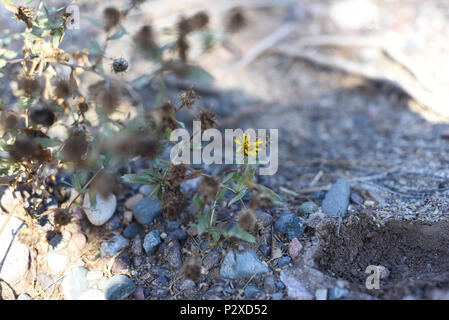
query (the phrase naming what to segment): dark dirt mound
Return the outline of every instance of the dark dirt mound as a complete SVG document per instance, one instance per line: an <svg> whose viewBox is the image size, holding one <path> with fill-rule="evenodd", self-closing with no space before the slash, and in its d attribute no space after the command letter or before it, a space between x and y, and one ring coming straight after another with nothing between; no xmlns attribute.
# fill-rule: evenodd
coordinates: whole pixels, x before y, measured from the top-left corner
<svg viewBox="0 0 449 320"><path fill-rule="evenodd" d="M449 222L445 221L430 224L399 221L391 221L382 227L376 225L372 219L367 216L363 216L342 225L338 235L336 225L328 225L329 231L315 257L316 266L323 272L334 278L339 278L349 281L354 288L379 298L388 299L399 299L409 295L419 298L431 298L433 288L440 288L449 284ZM364 272L369 265L384 266L390 271L388 278L381 280L380 289L366 289L365 284L368 274Z"/></svg>

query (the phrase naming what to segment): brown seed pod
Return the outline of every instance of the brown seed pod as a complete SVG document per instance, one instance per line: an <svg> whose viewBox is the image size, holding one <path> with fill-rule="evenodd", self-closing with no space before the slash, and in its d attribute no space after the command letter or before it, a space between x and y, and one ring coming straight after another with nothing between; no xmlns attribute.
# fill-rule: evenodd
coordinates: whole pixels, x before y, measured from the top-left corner
<svg viewBox="0 0 449 320"><path fill-rule="evenodd" d="M254 196L252 200L254 202L255 206L259 206L262 210L267 210L273 207L273 199L274 201L272 194L266 191L257 191Z"/></svg>
<svg viewBox="0 0 449 320"><path fill-rule="evenodd" d="M65 143L62 152L66 161L73 162L77 163L82 162L85 156L88 151L89 145L85 131L79 128L73 129Z"/></svg>
<svg viewBox="0 0 449 320"><path fill-rule="evenodd" d="M67 209L57 209L54 213L54 223L58 228L62 226L64 226L70 223L71 221L71 216Z"/></svg>
<svg viewBox="0 0 449 320"><path fill-rule="evenodd" d="M255 228L256 224L256 217L254 212L250 209L244 209L239 213L238 222L240 227L244 230L249 232L253 232Z"/></svg>
<svg viewBox="0 0 449 320"><path fill-rule="evenodd" d="M56 83L55 89L54 92L55 96L59 99L64 99L68 97L70 95L71 91L69 82L61 79L59 79Z"/></svg>
<svg viewBox="0 0 449 320"><path fill-rule="evenodd" d="M193 31L202 29L206 27L209 23L209 16L206 12L202 11L201 11L188 18L181 18L177 25L178 33L181 35L186 35L191 32Z"/></svg>
<svg viewBox="0 0 449 320"><path fill-rule="evenodd" d="M215 199L217 194L219 190L220 185L218 181L214 178L210 176L203 176L200 181L199 184L199 188L201 192L206 198L206 199L210 201Z"/></svg>
<svg viewBox="0 0 449 320"><path fill-rule="evenodd" d="M164 132L168 129L174 130L178 128L178 124L175 118L176 108L169 102L167 102L162 105L158 107L153 111L151 112L150 116L152 120L155 129L160 132Z"/></svg>
<svg viewBox="0 0 449 320"><path fill-rule="evenodd" d="M121 13L117 8L113 7L108 7L104 9L103 14L104 21L107 29L108 30L118 25L121 21L122 14Z"/></svg>
<svg viewBox="0 0 449 320"><path fill-rule="evenodd" d="M88 103L87 103L83 101L78 104L78 108L80 112L84 114L85 113L89 110L89 106Z"/></svg>
<svg viewBox="0 0 449 320"><path fill-rule="evenodd" d="M42 91L41 85L40 84L39 79L35 78L22 78L19 83L19 87L23 90L26 96L30 96L34 93L38 93Z"/></svg>
<svg viewBox="0 0 449 320"><path fill-rule="evenodd" d="M45 127L49 127L53 125L56 120L56 116L55 116L54 112L47 107L36 107L38 108L33 108L30 113L30 117L32 121L36 124L39 124Z"/></svg>
<svg viewBox="0 0 449 320"><path fill-rule="evenodd" d="M201 275L201 262L197 259L193 257L190 258L190 259L185 262L184 267L184 272L183 272L185 277L194 281L198 280Z"/></svg>
<svg viewBox="0 0 449 320"><path fill-rule="evenodd" d="M110 194L114 192L118 183L116 175L110 172L102 171L92 182L92 186L93 190L94 190L104 198L108 198Z"/></svg>
<svg viewBox="0 0 449 320"><path fill-rule="evenodd" d="M182 182L183 182L186 176L186 173L188 169L186 165L183 164L175 165L172 164L170 167L167 180L169 180L168 181L172 187L177 186Z"/></svg>
<svg viewBox="0 0 449 320"><path fill-rule="evenodd" d="M120 73L124 72L128 69L129 65L127 60L123 58L118 58L114 60L112 66L114 72L116 73Z"/></svg>
<svg viewBox="0 0 449 320"><path fill-rule="evenodd" d="M33 9L25 6L18 6L14 15L16 19L24 22L27 26L27 28L32 28L33 23L34 21L34 17L35 13Z"/></svg>
<svg viewBox="0 0 449 320"><path fill-rule="evenodd" d="M11 110L7 110L2 112L0 120L1 128L5 131L14 130L18 128L19 124L19 119L17 115L12 111Z"/></svg>
<svg viewBox="0 0 449 320"><path fill-rule="evenodd" d="M203 109L198 115L196 119L197 120L201 122L201 125L202 129L206 130L209 129L216 127L217 124L215 118L215 114L209 110L205 109Z"/></svg>
<svg viewBox="0 0 449 320"><path fill-rule="evenodd" d="M31 159L36 151L38 147L38 146L35 141L31 138L25 135L20 135L22 136L17 137L14 143L10 148L9 152L12 158L16 160L16 161L20 161L26 159Z"/></svg>
<svg viewBox="0 0 449 320"><path fill-rule="evenodd" d="M155 41L152 26L150 25L145 25L138 31L134 37L134 40L137 44L143 51L151 56L156 56L156 55L158 51L158 47Z"/></svg>
<svg viewBox="0 0 449 320"><path fill-rule="evenodd" d="M170 220L176 220L178 215L182 208L184 200L184 196L181 190L179 185L175 187L166 186L164 191L163 198L163 207L162 209L163 217Z"/></svg>
<svg viewBox="0 0 449 320"><path fill-rule="evenodd" d="M247 24L247 19L242 9L240 8L233 8L228 14L226 24L226 30L230 33L235 33L239 31L244 28Z"/></svg>
<svg viewBox="0 0 449 320"><path fill-rule="evenodd" d="M89 94L95 103L104 113L109 114L116 110L120 106L122 93L121 88L117 82L113 81L107 83L103 80L89 86Z"/></svg>

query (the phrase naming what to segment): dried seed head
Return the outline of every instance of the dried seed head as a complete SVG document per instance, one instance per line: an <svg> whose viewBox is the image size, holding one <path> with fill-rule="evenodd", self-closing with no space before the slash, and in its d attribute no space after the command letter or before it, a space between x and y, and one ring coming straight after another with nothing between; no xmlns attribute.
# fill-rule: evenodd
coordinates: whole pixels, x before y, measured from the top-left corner
<svg viewBox="0 0 449 320"><path fill-rule="evenodd" d="M12 158L18 161L20 161L26 159L31 159L36 151L38 146L33 139L25 135L24 135L17 137L14 143L11 147L9 151L10 154Z"/></svg>
<svg viewBox="0 0 449 320"><path fill-rule="evenodd" d="M57 209L54 213L54 223L57 227L64 226L70 223L71 219L71 216L67 209Z"/></svg>
<svg viewBox="0 0 449 320"><path fill-rule="evenodd" d="M201 262L197 259L193 257L184 263L184 275L185 277L194 281L198 280L198 279L201 275Z"/></svg>
<svg viewBox="0 0 449 320"><path fill-rule="evenodd" d="M199 183L199 187L202 194L209 200L214 200L219 190L220 185L218 181L214 178L210 176L203 176Z"/></svg>
<svg viewBox="0 0 449 320"><path fill-rule="evenodd" d="M183 164L175 165L172 164L170 167L167 179L171 186L177 186L182 182L184 181L186 174L187 170L188 170L187 166Z"/></svg>
<svg viewBox="0 0 449 320"><path fill-rule="evenodd" d="M78 108L80 112L84 114L85 113L89 110L89 106L88 103L84 102L80 102L78 105Z"/></svg>
<svg viewBox="0 0 449 320"><path fill-rule="evenodd" d="M203 29L207 26L209 22L209 18L208 14L203 11L202 11L195 14L189 18L183 18L179 21L177 26L179 34L182 35L186 35L191 32L197 30Z"/></svg>
<svg viewBox="0 0 449 320"><path fill-rule="evenodd" d="M116 26L120 23L121 19L121 11L114 7L108 7L104 9L103 14L104 21L107 29L108 30Z"/></svg>
<svg viewBox="0 0 449 320"><path fill-rule="evenodd" d="M215 118L215 114L209 110L205 109L204 109L198 114L197 118L201 123L201 128L205 130L213 128L217 125Z"/></svg>
<svg viewBox="0 0 449 320"><path fill-rule="evenodd" d="M114 73L121 73L126 71L127 70L129 65L126 59L122 58L118 58L114 60L112 65Z"/></svg>
<svg viewBox="0 0 449 320"><path fill-rule="evenodd" d="M39 124L45 127L49 127L53 125L56 120L56 116L55 116L54 112L47 107L36 107L38 108L33 108L30 113L30 117L32 121L36 124Z"/></svg>
<svg viewBox="0 0 449 320"><path fill-rule="evenodd" d="M239 226L244 230L249 232L253 232L255 228L256 224L256 219L255 214L252 210L248 209L245 209L240 212L238 219Z"/></svg>
<svg viewBox="0 0 449 320"><path fill-rule="evenodd" d="M93 190L94 190L104 198L109 198L110 194L114 192L117 184L117 178L115 174L108 172L103 171L93 180L92 185Z"/></svg>
<svg viewBox="0 0 449 320"><path fill-rule="evenodd" d="M134 37L134 40L143 51L152 56L156 56L158 49L158 47L155 41L152 26L150 25L145 25L140 29Z"/></svg>
<svg viewBox="0 0 449 320"><path fill-rule="evenodd" d="M163 217L170 220L176 220L179 212L182 210L184 200L184 196L181 190L179 185L174 187L166 186L164 191L163 198L163 207L162 209Z"/></svg>
<svg viewBox="0 0 449 320"><path fill-rule="evenodd" d="M70 86L69 82L61 79L59 79L56 83L55 89L54 92L55 96L60 99L64 99L68 97L71 92Z"/></svg>
<svg viewBox="0 0 449 320"><path fill-rule="evenodd" d="M239 31L244 28L247 24L247 19L244 14L241 8L235 8L231 10L230 11L226 20L226 30L231 33L234 33Z"/></svg>
<svg viewBox="0 0 449 320"><path fill-rule="evenodd" d="M174 130L178 128L178 124L175 118L176 108L169 102L168 102L158 107L153 111L151 112L150 116L153 122L155 129L161 132L165 132L166 129Z"/></svg>
<svg viewBox="0 0 449 320"><path fill-rule="evenodd" d="M180 96L181 104L182 107L187 107L185 108L191 109L192 107L195 103L197 97L195 92L192 87L187 91L183 91Z"/></svg>
<svg viewBox="0 0 449 320"><path fill-rule="evenodd" d="M1 117L0 121L2 129L5 131L14 130L18 128L19 123L19 119L16 114L13 111L9 110L7 111L3 111Z"/></svg>
<svg viewBox="0 0 449 320"><path fill-rule="evenodd" d="M82 162L88 150L89 145L85 131L79 128L73 129L65 143L62 152L66 161L73 162L77 163Z"/></svg>
<svg viewBox="0 0 449 320"><path fill-rule="evenodd" d="M100 81L90 86L89 87L89 93L92 99L98 107L102 109L106 114L109 114L116 110L120 106L121 98L121 93L122 95L121 89L116 82L111 82L107 83L104 81Z"/></svg>
<svg viewBox="0 0 449 320"><path fill-rule="evenodd" d="M32 28L33 23L34 19L34 10L31 8L24 6L18 6L14 15L16 19L24 22L27 26L27 28Z"/></svg>
<svg viewBox="0 0 449 320"><path fill-rule="evenodd" d="M273 207L273 198L272 194L266 191L257 191L253 199L254 203L258 206L263 210L267 210Z"/></svg>
<svg viewBox="0 0 449 320"><path fill-rule="evenodd" d="M27 246L27 247L32 248L41 240L40 234L36 231L28 227L26 228L21 228L17 235L19 241Z"/></svg>
<svg viewBox="0 0 449 320"><path fill-rule="evenodd" d="M24 90L25 95L28 96L32 95L34 93L39 93L41 90L41 86L38 79L32 78L22 78L19 85L22 90Z"/></svg>

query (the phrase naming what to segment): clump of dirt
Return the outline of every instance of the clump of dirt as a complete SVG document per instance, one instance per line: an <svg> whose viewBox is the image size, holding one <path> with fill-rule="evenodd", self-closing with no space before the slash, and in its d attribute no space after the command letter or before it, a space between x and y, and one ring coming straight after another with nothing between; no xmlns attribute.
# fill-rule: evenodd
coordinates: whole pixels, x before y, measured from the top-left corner
<svg viewBox="0 0 449 320"><path fill-rule="evenodd" d="M372 218L366 215L354 217L340 226L339 233L337 224L330 224L326 226L328 232L321 233L324 237L320 246L315 255L315 266L321 271L331 277L347 280L353 289L383 299L401 299L408 296L425 299L431 298L435 288L443 288L449 286L449 222L443 221L430 224L422 222L396 221L391 221L382 226L377 225ZM365 288L365 282L369 274L364 272L369 265L384 266L389 270L390 274L386 279L381 280L380 289L370 289Z"/></svg>

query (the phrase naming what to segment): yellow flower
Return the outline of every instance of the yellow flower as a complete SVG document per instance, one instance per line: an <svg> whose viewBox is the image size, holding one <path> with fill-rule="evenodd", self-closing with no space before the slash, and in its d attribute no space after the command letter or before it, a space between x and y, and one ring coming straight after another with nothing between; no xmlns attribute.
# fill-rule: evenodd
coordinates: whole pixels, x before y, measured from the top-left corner
<svg viewBox="0 0 449 320"><path fill-rule="evenodd" d="M258 141L252 142L251 139L251 135L242 134L244 135L240 139L235 139L235 143L239 145L238 149L237 147L237 152L241 152L243 150L244 154L247 155L256 156L257 154L261 149L263 141Z"/></svg>

